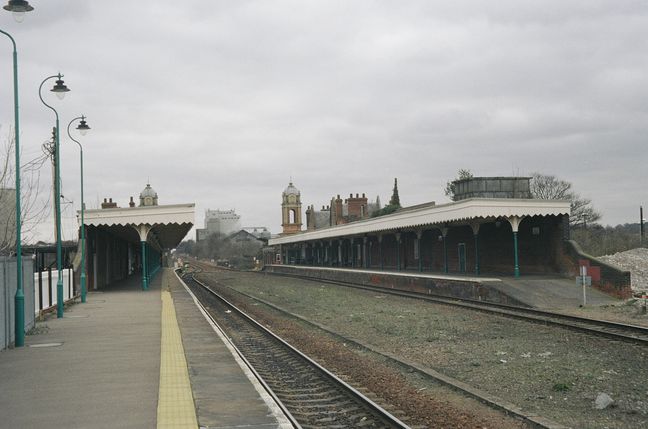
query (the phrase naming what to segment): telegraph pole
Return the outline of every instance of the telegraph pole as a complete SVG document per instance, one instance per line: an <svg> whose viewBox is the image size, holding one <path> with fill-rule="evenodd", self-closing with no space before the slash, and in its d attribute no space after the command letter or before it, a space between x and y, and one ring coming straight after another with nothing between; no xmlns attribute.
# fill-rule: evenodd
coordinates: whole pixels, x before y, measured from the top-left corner
<svg viewBox="0 0 648 429"><path fill-rule="evenodd" d="M644 207L640 206L640 247L643 247L645 242L644 229L644 222L645 220L643 216L643 208Z"/></svg>

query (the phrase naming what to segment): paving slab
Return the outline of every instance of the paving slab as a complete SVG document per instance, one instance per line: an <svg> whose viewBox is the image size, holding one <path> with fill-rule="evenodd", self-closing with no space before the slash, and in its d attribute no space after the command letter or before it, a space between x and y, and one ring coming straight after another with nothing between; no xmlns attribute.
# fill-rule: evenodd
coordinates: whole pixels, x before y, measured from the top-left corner
<svg viewBox="0 0 648 429"><path fill-rule="evenodd" d="M160 369L161 312L160 275L151 282L150 290L145 292L140 289L140 279L135 277L110 287L103 292L89 292L86 304L76 304L67 308L63 318L51 317L35 326L40 334L26 336L25 347L0 351L0 404L1 416L0 427L17 428L155 428L156 422Z"/></svg>

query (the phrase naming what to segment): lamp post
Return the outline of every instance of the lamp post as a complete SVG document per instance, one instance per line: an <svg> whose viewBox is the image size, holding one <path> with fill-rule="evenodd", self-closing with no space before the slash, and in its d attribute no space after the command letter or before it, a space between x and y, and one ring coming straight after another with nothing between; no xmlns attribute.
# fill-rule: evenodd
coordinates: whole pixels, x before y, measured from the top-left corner
<svg viewBox="0 0 648 429"><path fill-rule="evenodd" d="M81 302L84 303L86 302L87 289L86 284L85 257L85 234L84 215L85 207L84 203L83 168L83 148L79 141L73 138L70 132L70 127L75 120L80 120L79 124L76 128L80 133L81 135L85 135L90 129L85 120L85 115L71 119L67 127L67 131L68 137L78 145L80 149L81 200L81 272L80 276L81 290Z"/></svg>
<svg viewBox="0 0 648 429"><path fill-rule="evenodd" d="M0 33L6 35L11 41L13 48L13 78L14 100L14 129L15 135L14 140L15 148L15 187L16 201L15 205L16 227L16 250L17 272L17 285L15 297L15 343L15 347L20 347L24 346L25 331L24 330L24 300L23 283L22 262L21 231L21 201L20 178L20 140L18 84L17 50L15 41L10 34L0 29ZM25 12L33 10L26 0L11 0L2 8L12 12L16 21L21 22Z"/></svg>
<svg viewBox="0 0 648 429"><path fill-rule="evenodd" d="M54 154L55 178L55 195L54 200L55 206L56 228L57 267L58 276L57 281L57 318L62 318L64 313L63 292L62 265L61 219L60 198L61 200L60 183L60 140L59 119L58 112L51 106L46 103L42 96L42 87L46 81L56 78L56 83L50 91L55 93L59 99L63 99L65 95L69 90L62 79L63 75L59 74L50 76L44 79L39 86L39 97L43 104L54 112L56 117Z"/></svg>

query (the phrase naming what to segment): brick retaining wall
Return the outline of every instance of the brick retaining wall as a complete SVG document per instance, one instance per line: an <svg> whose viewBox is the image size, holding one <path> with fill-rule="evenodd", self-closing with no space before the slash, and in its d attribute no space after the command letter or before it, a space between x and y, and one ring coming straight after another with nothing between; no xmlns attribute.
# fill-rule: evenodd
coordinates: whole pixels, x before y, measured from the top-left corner
<svg viewBox="0 0 648 429"><path fill-rule="evenodd" d="M619 298L626 299L632 297L631 282L631 273L620 269L594 257L585 253L576 242L572 240L564 241L562 264L564 272L569 275L574 277L579 275L579 266L583 265L600 269L600 278L597 282L594 275L592 279L592 286L608 294Z"/></svg>

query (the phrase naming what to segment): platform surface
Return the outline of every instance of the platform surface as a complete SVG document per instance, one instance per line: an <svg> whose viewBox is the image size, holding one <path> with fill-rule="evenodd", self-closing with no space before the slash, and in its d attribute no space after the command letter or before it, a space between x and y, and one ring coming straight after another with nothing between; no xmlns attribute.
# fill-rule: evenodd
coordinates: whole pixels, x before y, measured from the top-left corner
<svg viewBox="0 0 648 429"><path fill-rule="evenodd" d="M192 298L175 276L169 276L167 284L174 302L189 371L199 426L206 429L225 428L261 428L265 429L287 427L286 420L274 415L257 390L245 374L222 340L216 335L211 325L199 311Z"/></svg>
<svg viewBox="0 0 648 429"><path fill-rule="evenodd" d="M583 303L583 291L582 286L577 285L575 278L571 279L562 277L542 276L523 276L517 279L512 277L501 278L501 282L489 285L511 296L536 308L549 309L576 308ZM591 287L586 287L586 305L594 306L609 305L621 302L620 300Z"/></svg>
<svg viewBox="0 0 648 429"><path fill-rule="evenodd" d="M26 347L0 351L0 427L15 428L150 428L163 427L158 420L158 398L165 394L160 389L161 336L163 319L161 289L171 290L177 323L180 327L194 404L199 426L210 428L244 427L249 428L269 428L280 427L271 411L223 343L215 334L187 293L178 283L171 269L161 271L152 282L148 291L141 291L139 276L108 287L102 292L90 292L86 304L77 303L67 308L63 318L51 317L37 324L37 334L26 336Z"/></svg>
<svg viewBox="0 0 648 429"><path fill-rule="evenodd" d="M503 276L464 274L449 274L430 272L381 270L310 266L285 265L290 268L303 270L305 273L317 271L345 271L394 276L425 278L454 281L475 282L497 290L531 307L543 309L560 309L577 307L583 303L583 297L582 286L576 285L575 278L571 279L554 275L523 275L518 278L511 276ZM611 305L621 301L592 287L586 287L586 304L592 306ZM274 267L282 267L282 265L270 265Z"/></svg>
<svg viewBox="0 0 648 429"><path fill-rule="evenodd" d="M88 293L87 303L73 305L66 310L62 319L51 317L36 326L45 333L26 336L25 347L0 351L0 408L2 415L0 426L10 428L44 428L49 427L72 428L155 428L160 368L161 309L160 280L152 281L151 290L144 292L140 289L140 278L131 278L104 291ZM37 347L36 346L62 342L61 346Z"/></svg>

